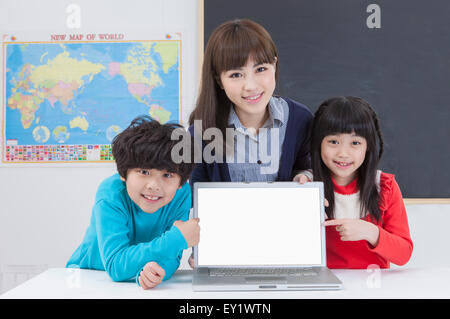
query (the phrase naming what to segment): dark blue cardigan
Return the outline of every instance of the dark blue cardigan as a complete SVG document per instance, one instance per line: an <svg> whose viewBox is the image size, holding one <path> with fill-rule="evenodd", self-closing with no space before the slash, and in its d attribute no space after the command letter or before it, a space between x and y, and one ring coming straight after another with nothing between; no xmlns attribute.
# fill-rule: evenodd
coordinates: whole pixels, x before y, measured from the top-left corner
<svg viewBox="0 0 450 319"><path fill-rule="evenodd" d="M282 97L288 103L289 109L289 114L279 167L278 176L277 181L291 181L297 171L311 168L309 151L310 143L310 127L313 116L309 109L304 105L290 99ZM231 182L227 163L215 163L208 164L204 162L196 164L189 180L192 191L194 182ZM188 129L192 137L194 134L194 128L192 124Z"/></svg>

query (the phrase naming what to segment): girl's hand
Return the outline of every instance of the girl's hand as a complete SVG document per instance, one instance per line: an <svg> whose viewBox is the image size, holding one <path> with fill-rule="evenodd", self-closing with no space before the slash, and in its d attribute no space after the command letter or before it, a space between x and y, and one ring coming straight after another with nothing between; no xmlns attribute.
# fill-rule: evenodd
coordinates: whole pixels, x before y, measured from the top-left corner
<svg viewBox="0 0 450 319"><path fill-rule="evenodd" d="M328 220L324 222L324 226L336 226L336 231L338 231L341 237L341 241L352 241L365 240L369 242L373 247L377 247L379 236L379 230L377 226L371 223L364 220L358 219L336 219L332 220Z"/></svg>

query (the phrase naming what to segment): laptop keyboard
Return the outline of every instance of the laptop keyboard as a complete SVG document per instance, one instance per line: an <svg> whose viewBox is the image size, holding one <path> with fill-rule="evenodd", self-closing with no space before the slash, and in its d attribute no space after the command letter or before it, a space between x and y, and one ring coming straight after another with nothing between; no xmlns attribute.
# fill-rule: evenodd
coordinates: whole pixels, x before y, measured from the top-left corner
<svg viewBox="0 0 450 319"><path fill-rule="evenodd" d="M240 276L263 275L275 275L298 276L315 276L318 274L310 268L301 269L297 268L214 268L209 270L209 276Z"/></svg>

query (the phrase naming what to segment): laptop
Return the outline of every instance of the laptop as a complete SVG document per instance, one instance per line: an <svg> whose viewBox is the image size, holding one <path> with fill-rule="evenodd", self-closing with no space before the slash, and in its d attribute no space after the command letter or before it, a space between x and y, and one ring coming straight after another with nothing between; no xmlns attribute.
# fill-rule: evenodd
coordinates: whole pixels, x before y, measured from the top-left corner
<svg viewBox="0 0 450 319"><path fill-rule="evenodd" d="M194 256L193 291L223 291L268 290L333 290L342 288L342 283L326 266L325 226L322 225L325 216L324 207L323 182L314 182L301 185L296 182L250 183L224 182L194 183L194 217L200 218L200 242L193 248Z"/></svg>

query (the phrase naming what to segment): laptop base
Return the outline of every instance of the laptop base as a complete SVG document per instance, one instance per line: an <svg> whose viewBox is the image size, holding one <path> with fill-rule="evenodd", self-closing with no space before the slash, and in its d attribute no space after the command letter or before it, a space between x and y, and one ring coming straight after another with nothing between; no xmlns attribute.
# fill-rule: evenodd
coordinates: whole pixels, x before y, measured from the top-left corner
<svg viewBox="0 0 450 319"><path fill-rule="evenodd" d="M314 267L315 276L307 275L306 276L300 275L291 276L289 275L250 275L228 276L219 276L215 275L211 276L209 268L198 268L194 269L193 280L193 291L250 291L273 290L337 290L342 289L342 283L327 267Z"/></svg>

